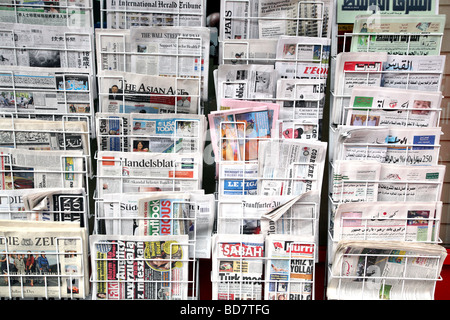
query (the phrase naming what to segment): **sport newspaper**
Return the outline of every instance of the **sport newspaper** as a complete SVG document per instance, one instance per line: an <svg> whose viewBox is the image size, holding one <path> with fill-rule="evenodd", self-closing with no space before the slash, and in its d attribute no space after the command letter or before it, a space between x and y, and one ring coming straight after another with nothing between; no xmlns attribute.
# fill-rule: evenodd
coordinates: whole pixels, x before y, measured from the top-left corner
<svg viewBox="0 0 450 320"><path fill-rule="evenodd" d="M128 72L110 71L102 71L98 73L99 83L99 111L109 113L187 113L198 114L200 106L200 88L198 80L194 79L179 79L172 77L167 77L138 74Z"/></svg>
<svg viewBox="0 0 450 320"><path fill-rule="evenodd" d="M385 52L396 55L424 55L429 56L436 55L440 55L442 41L446 19L446 15L440 14L438 15L410 16L398 16L394 17L381 15L364 15L356 17L353 29L350 52ZM363 34L368 33L368 35Z"/></svg>
<svg viewBox="0 0 450 320"><path fill-rule="evenodd" d="M302 236L282 235L271 235L266 238L265 247L267 260L265 266L265 285L264 296L265 300L314 300L314 267L315 263L314 259L316 248L313 241L307 237Z"/></svg>
<svg viewBox="0 0 450 320"><path fill-rule="evenodd" d="M387 163L403 165L437 165L439 159L441 127L431 128L376 127L368 126L338 126L333 133L334 137L333 160L375 160L383 163Z"/></svg>
<svg viewBox="0 0 450 320"><path fill-rule="evenodd" d="M297 36L326 37L330 37L333 12L333 4L331 1L315 2L303 2L296 0L282 0L272 1L264 0L254 1L249 3L236 1L221 0L221 9L220 13L221 21L219 36L221 40L234 39L264 39L276 38L282 35Z"/></svg>
<svg viewBox="0 0 450 320"><path fill-rule="evenodd" d="M203 153L206 136L207 121L205 115L187 114L151 114L133 113L129 114L103 113L96 113L96 124L97 132L98 150L107 151L173 153Z"/></svg>
<svg viewBox="0 0 450 320"><path fill-rule="evenodd" d="M212 300L262 300L263 280L263 266L265 257L264 248L264 239L263 235L228 235L214 234L212 240L213 244L212 253Z"/></svg>
<svg viewBox="0 0 450 320"><path fill-rule="evenodd" d="M437 244L390 241L365 241L349 240L340 242L332 262L331 277L327 290L327 298L331 300L341 299L352 300L433 300L436 282L439 278L447 253L445 248Z"/></svg>
<svg viewBox="0 0 450 320"><path fill-rule="evenodd" d="M43 2L24 0L15 1L11 0L3 0L0 4L0 21L5 22L25 24L31 24L47 26L57 26L80 27L88 26L93 28L93 18L92 14L93 6L91 0L57 0L49 2Z"/></svg>
<svg viewBox="0 0 450 320"><path fill-rule="evenodd" d="M185 154L170 154L158 153L99 151L97 161L98 171L97 184L98 196L101 200L104 194L117 193L140 192L169 191L193 191L201 189L202 181L202 154L197 153Z"/></svg>
<svg viewBox="0 0 450 320"><path fill-rule="evenodd" d="M147 193L105 194L102 200L97 203L98 207L97 216L99 223L104 225L98 227L102 234L111 235L134 235L145 236L162 235L167 236L189 234L189 256L197 258L210 258L211 250L211 237L215 214L215 200L213 194L205 194L201 191L193 192L169 192Z"/></svg>
<svg viewBox="0 0 450 320"><path fill-rule="evenodd" d="M210 31L208 28L190 27L153 27L134 27L129 30L96 30L97 63L100 71L117 71L158 76L195 79L201 87L201 98L206 101L208 92Z"/></svg>
<svg viewBox="0 0 450 320"><path fill-rule="evenodd" d="M86 158L81 151L75 150L53 151L55 150L24 150L9 148L0 148L0 190L30 189L37 188L84 188L87 174L86 163Z"/></svg>
<svg viewBox="0 0 450 320"><path fill-rule="evenodd" d="M49 68L71 68L82 69L91 73L94 67L93 52L93 40L92 29L85 27L80 28L57 26L46 26L45 32L41 25L33 25L10 23L0 23L0 41L2 44L0 51L0 65L8 66L19 66Z"/></svg>
<svg viewBox="0 0 450 320"><path fill-rule="evenodd" d="M174 2L170 0L154 0L150 1L134 0L106 0L106 6L105 10L107 29L128 29L140 26L144 27L151 26L182 26L186 27L197 26L206 26L206 0L193 0Z"/></svg>
<svg viewBox="0 0 450 320"><path fill-rule="evenodd" d="M150 237L130 236L98 235L90 235L90 241L93 291L91 296L95 300L186 300L188 296L188 287L189 283L188 274L189 259L187 255L188 249L188 235L174 236L154 236Z"/></svg>
<svg viewBox="0 0 450 320"><path fill-rule="evenodd" d="M58 119L64 115L71 116L81 116L90 117L93 113L93 96L91 92L91 82L92 78L88 71L65 68L55 68L20 67L2 66L0 74L0 111L3 112L27 115L32 114L36 117L41 116L54 116Z"/></svg>
<svg viewBox="0 0 450 320"><path fill-rule="evenodd" d="M352 91L354 87L362 86L385 87L435 92L440 90L446 57L442 55L428 56L394 55L390 55L383 52L342 52L337 55L335 64L336 74L333 86L332 93L333 104L332 111L332 122L338 124L343 124L346 119Z"/></svg>
<svg viewBox="0 0 450 320"><path fill-rule="evenodd" d="M76 298L85 299L89 294L89 288L87 230L71 223L57 222L27 221L13 221L1 220L0 225L0 244L2 248L1 259L9 262L3 270L2 280L0 284L0 296L7 298L13 297L22 298ZM28 259L32 263L27 266Z"/></svg>

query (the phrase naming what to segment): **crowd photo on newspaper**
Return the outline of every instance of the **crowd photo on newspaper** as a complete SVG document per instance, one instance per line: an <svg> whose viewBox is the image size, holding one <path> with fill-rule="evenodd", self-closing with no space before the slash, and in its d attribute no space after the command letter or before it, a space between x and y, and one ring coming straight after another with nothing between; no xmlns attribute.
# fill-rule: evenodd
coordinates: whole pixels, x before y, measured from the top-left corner
<svg viewBox="0 0 450 320"><path fill-rule="evenodd" d="M446 196L445 129L441 123L445 101L444 82L446 55L441 53L446 21L437 0L409 2L328 0L219 0L150 0L61 0L48 1L0 0L0 299L149 300L435 300L447 253L444 226L448 204Z"/></svg>

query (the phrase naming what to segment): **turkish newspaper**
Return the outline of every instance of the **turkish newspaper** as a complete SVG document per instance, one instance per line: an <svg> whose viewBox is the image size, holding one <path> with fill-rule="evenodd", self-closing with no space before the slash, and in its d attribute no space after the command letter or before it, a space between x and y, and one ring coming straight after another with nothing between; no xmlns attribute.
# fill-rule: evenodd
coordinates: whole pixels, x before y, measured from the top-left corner
<svg viewBox="0 0 450 320"><path fill-rule="evenodd" d="M91 93L91 83L92 77L88 71L65 68L60 68L56 69L50 68L22 67L2 66L2 71L0 74L0 111L2 112L22 114L26 115L33 114L37 116L43 114L50 116L59 115L58 120L62 115L75 116L91 116L93 113L93 97Z"/></svg>
<svg viewBox="0 0 450 320"><path fill-rule="evenodd" d="M367 241L349 240L339 242L332 264L331 277L327 290L327 298L333 300L430 300L434 298L435 285L440 275L444 261L447 255L445 248L436 244L388 241Z"/></svg>
<svg viewBox="0 0 450 320"><path fill-rule="evenodd" d="M0 51L0 65L21 66L49 68L74 68L87 70L92 73L94 61L93 58L93 39L92 30L86 27L80 28L56 26L46 26L44 31L41 25L33 25L9 23L0 23L0 41L3 47Z"/></svg>
<svg viewBox="0 0 450 320"><path fill-rule="evenodd" d="M265 267L265 286L264 295L266 300L314 300L314 279L315 263L314 259L316 248L312 240L308 241L308 237L287 235L271 235L266 238L265 246L267 259Z"/></svg>
<svg viewBox="0 0 450 320"><path fill-rule="evenodd" d="M103 113L96 113L97 134L98 150L107 151L174 153L202 153L205 145L207 123L205 115L187 114L153 114L133 113L129 114Z"/></svg>
<svg viewBox="0 0 450 320"><path fill-rule="evenodd" d="M390 128L384 127L338 126L335 132L334 157L335 160L376 160L383 163L389 163L403 165L437 165L439 159L441 128L408 128L396 127Z"/></svg>
<svg viewBox="0 0 450 320"><path fill-rule="evenodd" d="M212 271L211 275L212 289L212 300L261 300L263 287L263 266L265 258L264 249L264 235L226 235L214 234L212 241L213 245L212 250Z"/></svg>
<svg viewBox="0 0 450 320"><path fill-rule="evenodd" d="M86 26L93 27L93 19L92 15L93 5L91 0L58 0L46 1L12 0L2 0L0 3L0 21L13 23L28 24L51 26L60 26L81 27Z"/></svg>
<svg viewBox="0 0 450 320"><path fill-rule="evenodd" d="M189 154L159 153L99 151L97 162L97 185L98 198L101 200L104 194L126 192L175 191L192 191L201 189L202 181L202 154L194 153Z"/></svg>
<svg viewBox="0 0 450 320"><path fill-rule="evenodd" d="M350 51L355 52L384 52L395 55L440 55L441 46L446 19L446 15L443 14L439 15L409 16L398 16L394 17L379 15L366 15L356 17L354 25Z"/></svg>
<svg viewBox="0 0 450 320"><path fill-rule="evenodd" d="M238 39L228 39L223 41L219 42L219 60L220 64L269 64L273 65L275 62L278 39L248 39L244 40Z"/></svg>
<svg viewBox="0 0 450 320"><path fill-rule="evenodd" d="M327 146L327 142L309 140L305 140L283 139L284 140L266 141L261 141L259 145L259 167L258 194L266 196L273 195L298 195L313 190L321 190L324 170Z"/></svg>
<svg viewBox="0 0 450 320"><path fill-rule="evenodd" d="M393 88L359 87L355 87L352 91L346 123L347 125L358 126L390 126L417 127L421 128L426 127L437 127L439 122L440 114L440 108L442 97L441 91L434 92Z"/></svg>
<svg viewBox="0 0 450 320"><path fill-rule="evenodd" d="M138 74L128 72L108 71L103 71L98 73L99 83L99 94L100 98L99 107L99 112L114 113L188 113L198 114L200 105L200 88L198 80L192 79L177 79L173 77L167 77Z"/></svg>
<svg viewBox="0 0 450 320"><path fill-rule="evenodd" d="M2 247L2 279L0 283L0 296L8 298L14 297L23 298L86 298L89 294L89 287L87 235L87 230L71 223L57 222L27 221L12 221L2 220L0 224L0 243Z"/></svg>
<svg viewBox="0 0 450 320"><path fill-rule="evenodd" d="M188 296L188 268L189 260L187 256L188 244L188 235L154 236L150 237L130 236L98 235L89 236L90 244L92 275L92 299L97 300L186 300Z"/></svg>
<svg viewBox="0 0 450 320"><path fill-rule="evenodd" d="M206 22L206 4L204 0L192 0L176 2L169 0L154 0L150 1L134 0L106 0L106 16L107 28L118 29L128 29L139 26L205 26Z"/></svg>
<svg viewBox="0 0 450 320"><path fill-rule="evenodd" d="M0 190L8 190L38 188L80 188L85 187L85 182L87 174L86 165L86 157L78 150L64 150L60 151L48 150L23 150L11 148L0 148L1 165L0 166Z"/></svg>

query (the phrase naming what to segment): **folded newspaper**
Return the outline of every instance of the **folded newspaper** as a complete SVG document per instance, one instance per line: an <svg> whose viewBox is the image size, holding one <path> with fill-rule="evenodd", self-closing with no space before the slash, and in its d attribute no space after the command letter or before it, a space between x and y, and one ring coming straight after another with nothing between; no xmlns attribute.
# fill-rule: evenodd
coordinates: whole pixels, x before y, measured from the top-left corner
<svg viewBox="0 0 450 320"><path fill-rule="evenodd" d="M276 54L278 39L249 39L245 40L237 39L228 39L223 41L219 42L219 49L218 58L219 64L267 64L274 65L276 58Z"/></svg>
<svg viewBox="0 0 450 320"><path fill-rule="evenodd" d="M263 296L263 268L265 256L264 249L264 239L263 235L226 235L214 234L212 240L212 270L211 274L212 290L212 300L262 300Z"/></svg>
<svg viewBox="0 0 450 320"><path fill-rule="evenodd" d="M331 300L433 300L436 282L439 278L447 252L445 248L435 244L388 241L355 241L349 240L340 242L333 260L331 270L331 279L327 288L327 298Z"/></svg>
<svg viewBox="0 0 450 320"><path fill-rule="evenodd" d="M129 72L109 71L102 71L98 73L99 83L99 93L100 99L99 112L116 113L166 113L170 112L181 113L192 113L197 114L200 110L200 89L198 80L193 79L189 79L138 74Z"/></svg>
<svg viewBox="0 0 450 320"><path fill-rule="evenodd" d="M33 221L11 221L1 220L0 225L0 242L3 248L1 256L2 262L2 278L0 282L0 296L7 298L57 298L85 299L89 294L89 286L87 230L71 223Z"/></svg>
<svg viewBox="0 0 450 320"><path fill-rule="evenodd" d="M189 283L188 274L189 259L187 258L188 244L188 239L187 235L177 236L150 236L144 237L134 236L90 235L90 245L92 276L92 299L98 300L186 300L188 296L188 287Z"/></svg>
<svg viewBox="0 0 450 320"><path fill-rule="evenodd" d="M315 267L314 257L316 254L316 247L311 239L303 236L281 235L271 235L266 238L265 247L267 260L265 266L265 283L264 296L265 300L314 300L314 289Z"/></svg>

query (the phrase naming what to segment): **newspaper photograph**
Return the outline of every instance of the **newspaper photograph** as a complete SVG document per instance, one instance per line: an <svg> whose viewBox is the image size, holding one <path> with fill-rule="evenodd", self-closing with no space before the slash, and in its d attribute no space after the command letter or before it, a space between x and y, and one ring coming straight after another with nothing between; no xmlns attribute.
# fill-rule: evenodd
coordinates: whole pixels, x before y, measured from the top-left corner
<svg viewBox="0 0 450 320"><path fill-rule="evenodd" d="M283 235L271 235L266 238L265 244L267 261L265 267L265 286L264 295L265 300L314 300L314 284L315 264L314 260L315 252L315 246L313 242L306 237L301 236Z"/></svg>
<svg viewBox="0 0 450 320"><path fill-rule="evenodd" d="M75 298L84 299L89 293L89 285L87 245L87 230L71 224L61 225L61 222L23 221L0 221L0 241L2 249L1 259L2 263L2 276L0 282L0 296L7 298L13 297L22 298ZM5 241L8 239L15 239L15 241Z"/></svg>
<svg viewBox="0 0 450 320"><path fill-rule="evenodd" d="M92 295L92 300L186 300L188 296L188 268L189 260L187 256L188 244L188 236L157 236L149 237L102 235L90 235L90 244L93 290Z"/></svg>
<svg viewBox="0 0 450 320"><path fill-rule="evenodd" d="M320 140L321 121L317 124L304 123L302 120L289 120L286 119L282 120L278 120L272 137L276 139L293 139L316 140Z"/></svg>
<svg viewBox="0 0 450 320"><path fill-rule="evenodd" d="M92 9L93 5L91 0L60 0L44 1L16 0L2 0L0 3L0 22L4 22L50 26L84 27L85 26L94 27L92 15Z"/></svg>
<svg viewBox="0 0 450 320"><path fill-rule="evenodd" d="M41 25L33 25L9 23L0 23L0 41L4 47L0 49L0 65L20 66L50 68L70 68L85 69L91 73L93 69L93 36L90 28L85 27L79 28L56 26L46 26L44 31Z"/></svg>
<svg viewBox="0 0 450 320"><path fill-rule="evenodd" d="M87 116L91 116L94 110L91 83L92 78L88 71L69 69L38 68L32 67L20 67L2 66L2 70L0 73L0 112L23 114L37 114Z"/></svg>
<svg viewBox="0 0 450 320"><path fill-rule="evenodd" d="M99 112L116 113L188 113L198 114L200 105L200 90L197 79L178 79L171 77L166 77L138 74L127 72L104 71L99 73L99 94L100 98L99 107Z"/></svg>
<svg viewBox="0 0 450 320"><path fill-rule="evenodd" d="M99 199L102 199L104 194L115 193L166 191L192 191L201 189L202 179L202 154L195 153L191 154L181 154L143 153L141 152L131 153L108 151L99 151L97 163L97 190Z"/></svg>
<svg viewBox="0 0 450 320"><path fill-rule="evenodd" d="M266 196L273 195L297 195L314 190L321 190L324 172L325 161L327 149L327 143L322 141L283 139L284 140L262 141L259 144L259 166L258 170L261 178L258 181L258 194Z"/></svg>
<svg viewBox="0 0 450 320"><path fill-rule="evenodd" d="M439 122L440 114L440 108L442 97L441 91L433 92L392 88L384 88L366 87L362 86L360 87L354 87L352 91L346 123L347 125L356 126L362 126L417 127L421 128L426 127L437 127Z"/></svg>
<svg viewBox="0 0 450 320"><path fill-rule="evenodd" d="M277 72L278 79L282 78L291 79L327 79L329 66L330 52L330 39L326 38L305 37L297 36L280 36L278 41L275 68Z"/></svg>
<svg viewBox="0 0 450 320"><path fill-rule="evenodd" d="M248 39L244 40L236 39L229 39L219 42L219 64L267 64L274 65L275 62L278 39Z"/></svg>
<svg viewBox="0 0 450 320"><path fill-rule="evenodd" d="M445 248L435 244L388 241L356 241L350 240L339 243L332 267L332 276L327 289L327 298L331 300L433 300L436 282L440 275L444 261L447 255Z"/></svg>
<svg viewBox="0 0 450 320"><path fill-rule="evenodd" d="M214 234L212 240L213 244L212 251L212 300L261 300L263 287L263 266L265 257L264 248L264 239L263 235L226 235Z"/></svg>
<svg viewBox="0 0 450 320"><path fill-rule="evenodd" d="M30 189L37 188L80 188L85 187L86 172L85 165L85 157L80 150L65 150L61 151L47 150L24 150L9 148L0 148L0 156L1 160L0 171L0 190Z"/></svg>
<svg viewBox="0 0 450 320"><path fill-rule="evenodd" d="M206 20L205 14L206 12L206 1L202 0L193 0L178 2L174 2L170 0L147 1L137 0L128 0L124 1L118 0L106 0L106 8L105 12L106 18L107 28L112 29L130 29L131 27L148 26L205 26Z"/></svg>
<svg viewBox="0 0 450 320"><path fill-rule="evenodd" d="M364 15L355 17L350 52L386 52L393 55L440 55L441 45L446 19L446 15L441 14L437 15L411 16L395 16L395 17L380 15Z"/></svg>
<svg viewBox="0 0 450 320"><path fill-rule="evenodd" d="M132 113L128 114L104 113L96 113L97 137L98 150L107 151L137 152L164 153L203 153L206 136L207 121L205 115L187 114L154 114Z"/></svg>

